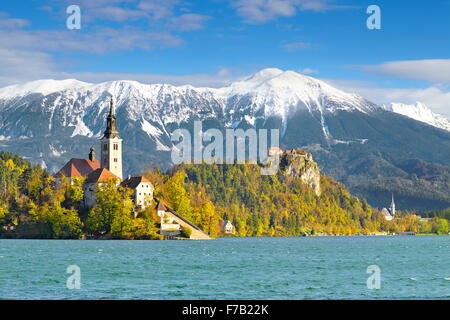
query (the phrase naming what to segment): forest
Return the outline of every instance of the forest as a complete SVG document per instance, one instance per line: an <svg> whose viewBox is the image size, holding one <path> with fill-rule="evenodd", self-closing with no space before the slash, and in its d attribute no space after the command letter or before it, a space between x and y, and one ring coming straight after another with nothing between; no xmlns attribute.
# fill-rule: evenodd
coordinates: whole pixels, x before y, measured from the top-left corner
<svg viewBox="0 0 450 320"><path fill-rule="evenodd" d="M326 176L321 176L321 192L319 196L299 179L282 172L272 176L261 176L259 166L254 164L214 165L176 165L163 174L159 169L149 169L143 174L155 186L154 197L186 218L212 237L222 236L219 221L230 220L236 228L236 236L248 237L257 236L354 235L365 235L383 231L390 233L406 231L441 234L448 234L448 214L433 213L428 220L422 221L412 212L399 212L393 221L385 221L380 212L372 207L365 201L351 195L344 185ZM51 174L38 165L32 164L17 155L0 152L0 238L65 239L163 239L159 232L160 223L155 211L156 201L144 210L136 210L130 197L130 190L115 186L113 181L96 186L97 205L89 211L83 207L83 178L75 178L72 183L63 180L56 189L54 178Z"/></svg>

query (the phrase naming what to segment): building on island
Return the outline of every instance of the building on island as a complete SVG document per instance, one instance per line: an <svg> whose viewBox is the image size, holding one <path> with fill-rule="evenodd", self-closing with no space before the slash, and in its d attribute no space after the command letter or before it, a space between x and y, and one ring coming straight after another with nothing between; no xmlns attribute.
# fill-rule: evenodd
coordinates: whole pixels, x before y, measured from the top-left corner
<svg viewBox="0 0 450 320"><path fill-rule="evenodd" d="M100 140L101 146L101 159L97 161L94 147L90 148L88 159L70 159L55 175L57 186L60 180L64 175L72 184L75 177L85 177L83 188L84 192L83 204L88 208L92 208L96 203L95 191L97 186L112 179L116 181L116 185L129 188L133 190L132 198L137 208L142 209L150 205L153 199L153 193L154 187L148 180L141 176L132 177L130 176L125 180L123 180L122 163L122 140L117 129L115 107L112 97L111 99L107 119L107 125L103 135Z"/></svg>
<svg viewBox="0 0 450 320"><path fill-rule="evenodd" d="M55 175L56 181L57 186L62 176L65 176L68 180L71 185L74 178L79 177L85 177L95 170L100 168L100 161L96 160L95 151L93 147L91 147L88 159L79 159L73 158L68 161Z"/></svg>
<svg viewBox="0 0 450 320"><path fill-rule="evenodd" d="M107 182L110 180L114 179L116 183L116 186L118 186L120 182L120 178L105 168L100 168L91 172L86 178L83 185L84 197L83 201L86 208L91 208L95 206L96 202L96 196L95 191L97 186Z"/></svg>
<svg viewBox="0 0 450 320"><path fill-rule="evenodd" d="M162 202L159 202L157 206L157 215L160 217L161 221L160 233L163 235L171 237L178 236L180 235L181 231L181 225L175 222L173 218L168 214L167 213L167 209Z"/></svg>
<svg viewBox="0 0 450 320"><path fill-rule="evenodd" d="M104 133L104 136L100 139L101 145L101 167L107 169L121 179L123 178L122 171L122 139L120 138L116 123L115 107L114 104L113 99L111 99L110 104L110 108L109 113L107 117L107 127Z"/></svg>
<svg viewBox="0 0 450 320"><path fill-rule="evenodd" d="M101 156L100 160L96 159L95 149L91 146L88 159L71 158L55 175L57 187L64 176L72 185L74 177L84 178L83 187L84 194L83 203L86 208L90 209L96 205L96 190L98 186L109 181L113 180L117 187L129 188L133 191L131 197L134 203L136 209L144 209L151 205L155 200L153 197L154 187L151 182L142 176L128 176L128 179L123 180L122 153L122 142L117 127L114 101L111 98L107 120L106 130L100 140ZM169 238L180 235L182 227L191 230L191 234L190 239L211 239L206 233L174 211L159 202L156 209L158 215L161 219L161 234L165 235ZM137 213L135 209L135 218Z"/></svg>
<svg viewBox="0 0 450 320"><path fill-rule="evenodd" d="M166 212L166 208L162 202L159 202L156 209L157 210L157 214L161 219L161 221L164 217Z"/></svg>
<svg viewBox="0 0 450 320"><path fill-rule="evenodd" d="M157 210L157 214L161 219L161 229L160 233L168 237L176 237L180 235L182 228L189 229L191 233L189 239L202 240L210 240L211 237L189 221L173 210L167 207L161 202L159 202L156 209Z"/></svg>
<svg viewBox="0 0 450 320"><path fill-rule="evenodd" d="M154 186L143 176L138 176L132 177L130 176L126 179L121 182L120 186L128 188L134 191L131 196L136 207L143 209L151 204L153 197Z"/></svg>
<svg viewBox="0 0 450 320"><path fill-rule="evenodd" d="M224 220L223 227L223 233L226 234L234 234L235 230L234 226L233 225L230 220Z"/></svg>
<svg viewBox="0 0 450 320"><path fill-rule="evenodd" d="M386 221L392 221L395 217L396 209L395 207L394 196L392 193L392 198L390 207L388 208L383 208L381 211L382 214Z"/></svg>

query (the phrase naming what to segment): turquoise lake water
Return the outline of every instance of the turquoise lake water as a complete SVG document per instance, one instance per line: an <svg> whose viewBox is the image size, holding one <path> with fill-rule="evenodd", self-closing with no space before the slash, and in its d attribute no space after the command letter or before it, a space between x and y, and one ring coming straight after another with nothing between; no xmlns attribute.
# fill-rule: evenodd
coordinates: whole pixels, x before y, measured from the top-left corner
<svg viewBox="0 0 450 320"><path fill-rule="evenodd" d="M397 236L393 237L315 237L293 238L226 238L213 241L82 241L60 240L0 240L0 298L5 299L380 299L450 299L450 236ZM381 271L381 289L367 289L367 268L371 265L377 265ZM66 282L69 275L66 270L69 265L76 265L81 269L80 289L67 289Z"/></svg>

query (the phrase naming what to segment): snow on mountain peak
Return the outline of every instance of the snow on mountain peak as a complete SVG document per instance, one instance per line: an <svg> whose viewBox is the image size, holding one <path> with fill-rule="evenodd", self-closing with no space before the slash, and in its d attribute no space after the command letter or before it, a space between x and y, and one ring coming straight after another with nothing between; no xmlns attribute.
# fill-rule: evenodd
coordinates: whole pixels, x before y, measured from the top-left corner
<svg viewBox="0 0 450 320"><path fill-rule="evenodd" d="M283 71L277 68L266 68L257 72L250 76L246 79L243 81L252 82L262 82L277 76L283 73Z"/></svg>
<svg viewBox="0 0 450 320"><path fill-rule="evenodd" d="M290 115L300 110L319 115L325 134L329 135L323 114L340 110L368 112L377 106L359 96L343 92L320 80L292 71L285 71L275 68L268 68L259 71L246 79L221 88L197 88L190 85L175 86L168 84L145 84L130 80L118 80L92 84L72 79L62 80L40 80L18 85L0 88L0 109L9 107L8 112L13 111L12 107L21 108L27 105L12 102L16 97L18 101L24 96L35 93L44 95L40 103L49 116L47 129L51 132L55 125L61 123L65 126L74 127L73 135L96 136L101 132L100 121L95 119L108 110L110 95L114 97L118 112L125 112L128 119L134 121L141 121L142 117L152 125L160 125L163 132L165 126L171 123L179 124L201 114L205 118L216 118L220 115L225 117L225 124L229 125L244 120L252 124L257 120L264 120L273 116L281 118L284 132ZM14 135L27 135L25 127L15 132L11 128L2 133L1 128L10 128L9 123L0 124L0 134L5 136Z"/></svg>
<svg viewBox="0 0 450 320"><path fill-rule="evenodd" d="M0 99L4 99L22 96L29 94L35 93L39 93L43 95L47 95L55 92L62 91L68 89L74 89L84 87L91 84L74 79L57 80L51 79L43 79L29 82L22 84L13 85L2 88L0 88Z"/></svg>
<svg viewBox="0 0 450 320"><path fill-rule="evenodd" d="M334 112L337 110L356 110L364 112L372 110L375 106L358 95L350 94L337 89L322 81L290 70L284 71L274 68L270 68L261 70L245 80L232 83L230 86L222 88L216 90L217 95L226 99L231 99L235 96L244 95L251 97L252 103L256 106L263 107L265 115L276 114L280 115L292 110L303 108L312 111L320 109L320 112Z"/></svg>
<svg viewBox="0 0 450 320"><path fill-rule="evenodd" d="M443 116L439 114L434 113L430 108L421 102L418 101L414 104L395 103L391 103L388 105L384 105L382 106L385 110L397 113L408 117L428 124L445 130L450 131L450 121Z"/></svg>

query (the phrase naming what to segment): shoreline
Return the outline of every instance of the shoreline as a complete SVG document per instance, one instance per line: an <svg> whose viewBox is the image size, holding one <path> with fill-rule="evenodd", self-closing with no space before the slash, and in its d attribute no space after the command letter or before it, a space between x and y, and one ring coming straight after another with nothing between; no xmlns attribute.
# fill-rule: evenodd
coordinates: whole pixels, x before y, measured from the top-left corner
<svg viewBox="0 0 450 320"><path fill-rule="evenodd" d="M305 236L256 236L242 237L238 236L232 237L227 236L223 237L219 237L207 240L199 239L68 239L60 238L56 239L52 238L4 238L0 237L0 240L59 240L82 241L180 241L208 241L212 240L233 239L254 239L277 238L320 238L327 237L325 238L336 237L400 237L423 236L449 236L450 234L421 234L417 233L412 235L393 234L381 235L327 235Z"/></svg>

